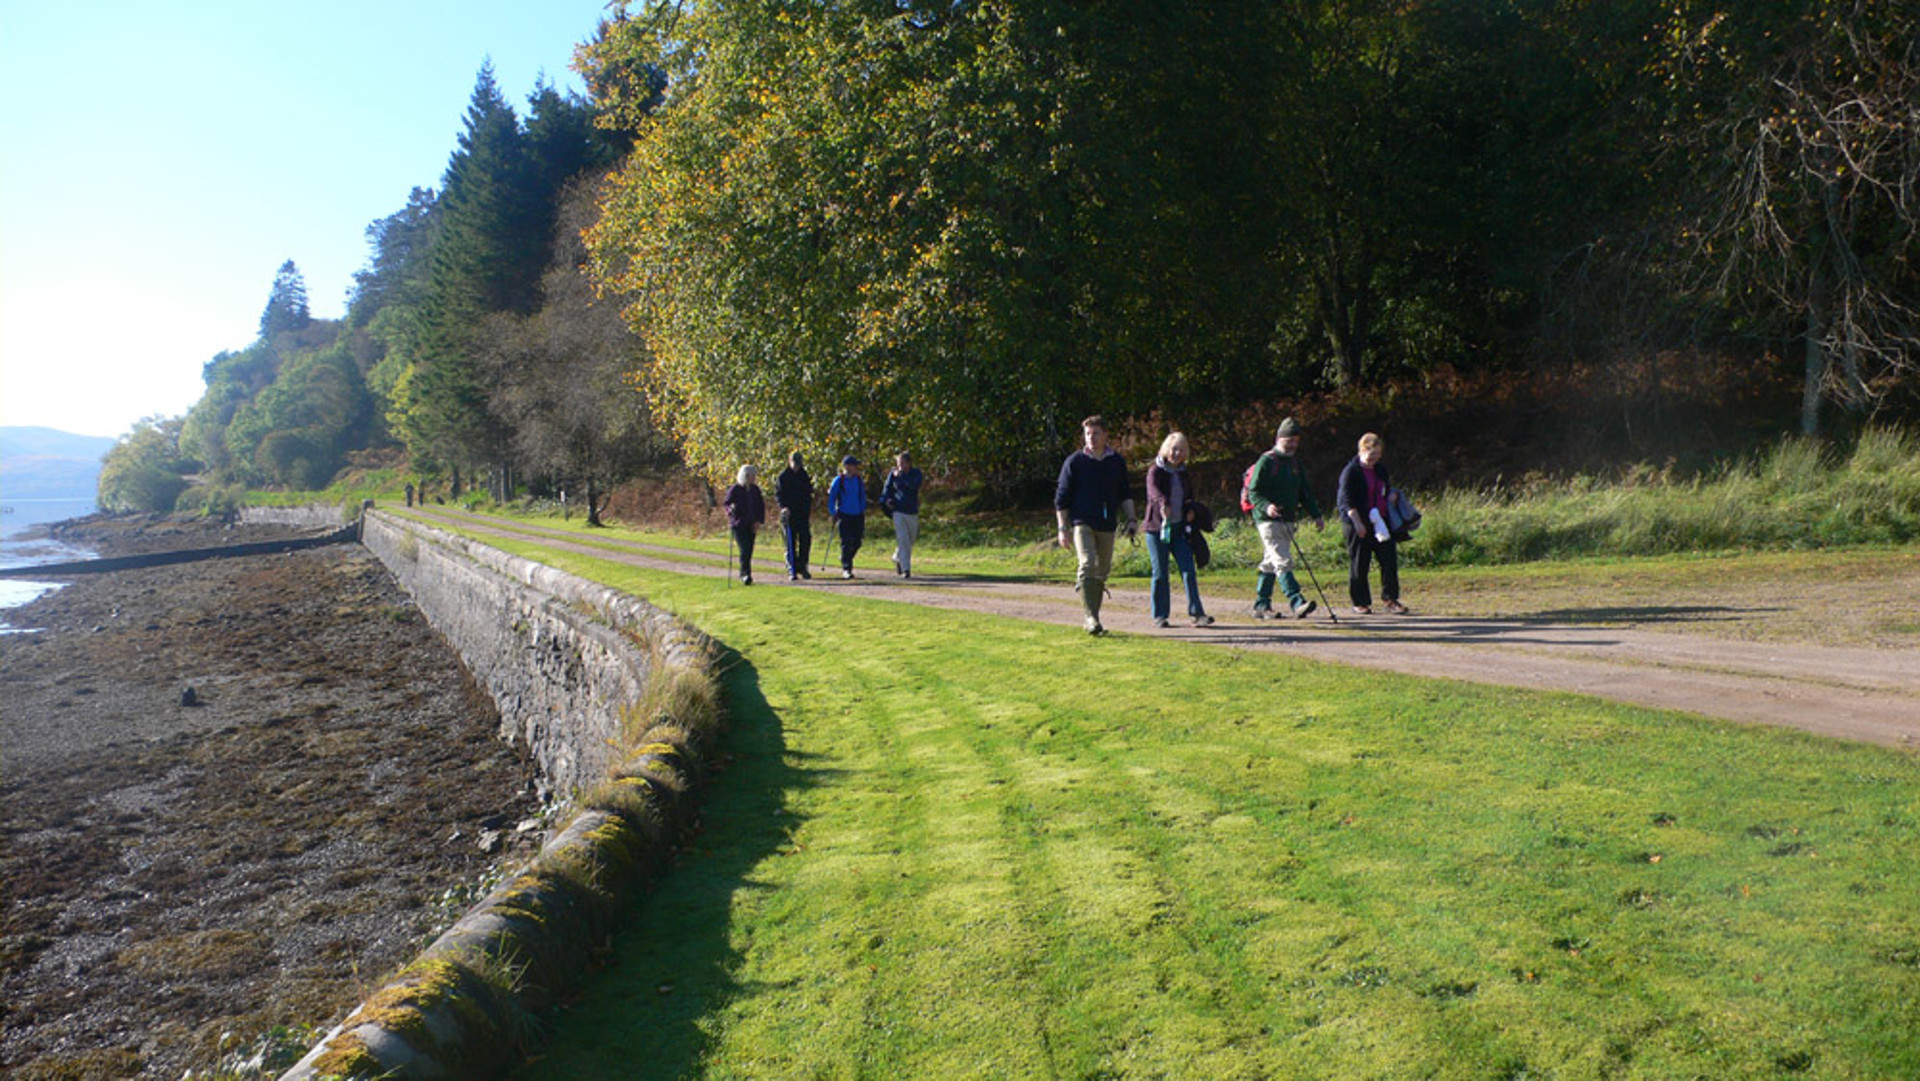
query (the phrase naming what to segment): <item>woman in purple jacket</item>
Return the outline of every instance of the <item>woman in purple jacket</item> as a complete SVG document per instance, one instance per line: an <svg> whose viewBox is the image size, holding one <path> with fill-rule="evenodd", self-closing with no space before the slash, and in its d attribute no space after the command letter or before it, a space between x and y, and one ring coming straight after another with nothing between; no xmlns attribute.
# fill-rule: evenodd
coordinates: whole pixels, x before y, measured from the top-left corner
<svg viewBox="0 0 1920 1081"><path fill-rule="evenodd" d="M1373 612L1369 581L1370 563L1377 557L1380 566L1381 594L1386 612L1403 615L1409 611L1401 602L1396 542L1385 521L1390 478L1383 461L1384 443L1376 433L1367 433L1359 439L1357 456L1346 465L1340 476L1336 509L1341 521L1349 559L1349 590L1354 612L1363 616Z"/></svg>
<svg viewBox="0 0 1920 1081"><path fill-rule="evenodd" d="M765 505L763 495L757 484L757 468L752 465L743 465L738 472L735 484L728 489L722 503L727 513L730 528L738 547L740 579L744 585L752 585L751 561L755 538L758 530L765 520Z"/></svg>
<svg viewBox="0 0 1920 1081"><path fill-rule="evenodd" d="M1199 595L1195 563L1186 524L1193 519L1191 486L1187 477L1186 463L1191 452L1186 435L1176 431L1167 436L1147 473L1147 498L1144 524L1151 567L1151 614L1156 628L1167 628L1170 623L1170 563L1177 563L1185 585L1187 608L1193 627L1205 627L1215 621L1205 612Z"/></svg>

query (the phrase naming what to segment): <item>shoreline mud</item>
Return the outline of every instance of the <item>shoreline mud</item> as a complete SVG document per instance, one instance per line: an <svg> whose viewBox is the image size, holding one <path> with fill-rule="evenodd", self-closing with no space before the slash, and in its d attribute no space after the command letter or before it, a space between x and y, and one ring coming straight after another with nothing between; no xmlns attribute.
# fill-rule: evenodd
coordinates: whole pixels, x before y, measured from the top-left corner
<svg viewBox="0 0 1920 1081"><path fill-rule="evenodd" d="M365 550L351 545L132 570L79 579L5 614L22 633L0 635L0 1075L15 1077L167 1077L296 1057L301 1034L334 1023L538 840L533 766L497 736L498 714L404 592ZM229 527L203 520L87 518L52 526L52 537L112 555L271 539L301 532L280 527Z"/></svg>

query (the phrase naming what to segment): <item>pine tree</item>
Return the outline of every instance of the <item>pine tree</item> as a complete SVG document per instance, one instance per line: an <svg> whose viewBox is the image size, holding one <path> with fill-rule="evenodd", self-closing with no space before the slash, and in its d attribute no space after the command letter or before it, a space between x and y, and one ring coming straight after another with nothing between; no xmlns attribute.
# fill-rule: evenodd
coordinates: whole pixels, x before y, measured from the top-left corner
<svg viewBox="0 0 1920 1081"><path fill-rule="evenodd" d="M307 292L304 280L293 260L289 259L282 264L276 273L267 303L260 318L259 329L262 338L270 341L280 333L303 330L311 322Z"/></svg>

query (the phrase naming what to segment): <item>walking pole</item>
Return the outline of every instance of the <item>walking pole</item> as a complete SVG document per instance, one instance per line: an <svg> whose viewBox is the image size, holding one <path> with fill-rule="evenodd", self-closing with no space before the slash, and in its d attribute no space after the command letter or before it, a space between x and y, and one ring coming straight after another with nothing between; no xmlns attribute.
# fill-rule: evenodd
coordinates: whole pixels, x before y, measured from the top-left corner
<svg viewBox="0 0 1920 1081"><path fill-rule="evenodd" d="M1305 555L1304 546L1296 539L1293 548L1302 565L1307 571L1311 580L1320 596L1322 604L1333 623L1338 624L1337 616Z"/></svg>
<svg viewBox="0 0 1920 1081"><path fill-rule="evenodd" d="M734 534L730 527L728 530L729 546L726 568L726 587L730 588L734 570Z"/></svg>
<svg viewBox="0 0 1920 1081"><path fill-rule="evenodd" d="M830 531L829 542L824 551L821 570L823 574L827 571L834 545L838 540L838 523L830 519Z"/></svg>

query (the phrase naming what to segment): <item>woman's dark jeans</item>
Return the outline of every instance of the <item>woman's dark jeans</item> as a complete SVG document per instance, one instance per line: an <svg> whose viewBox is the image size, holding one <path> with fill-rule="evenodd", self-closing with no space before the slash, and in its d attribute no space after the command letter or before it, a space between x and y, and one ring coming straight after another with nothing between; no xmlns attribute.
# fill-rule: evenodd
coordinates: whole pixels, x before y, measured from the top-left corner
<svg viewBox="0 0 1920 1081"><path fill-rule="evenodd" d="M1178 566L1185 585L1188 615L1196 617L1204 614L1199 592L1191 545L1184 530L1176 528L1172 533L1172 541L1163 543L1157 531L1146 534L1151 567L1151 614L1154 619L1169 618L1171 601L1169 555Z"/></svg>
<svg viewBox="0 0 1920 1081"><path fill-rule="evenodd" d="M739 574L743 577L749 577L751 573L751 561L756 533L752 526L743 525L732 528L738 550L739 560Z"/></svg>

